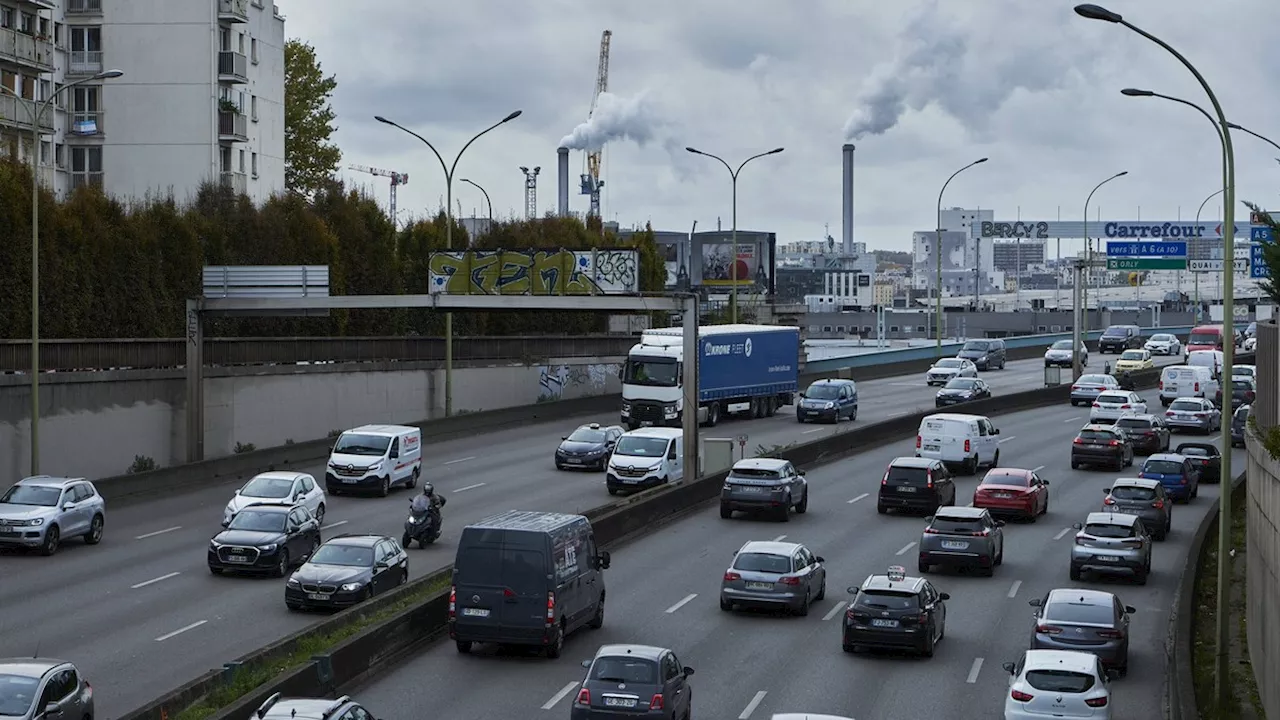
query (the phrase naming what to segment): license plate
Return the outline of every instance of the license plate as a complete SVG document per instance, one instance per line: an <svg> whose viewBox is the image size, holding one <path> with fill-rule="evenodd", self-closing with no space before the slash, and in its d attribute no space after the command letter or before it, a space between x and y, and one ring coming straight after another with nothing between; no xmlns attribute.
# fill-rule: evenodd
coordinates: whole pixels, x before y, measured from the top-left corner
<svg viewBox="0 0 1280 720"><path fill-rule="evenodd" d="M769 590L773 588L773 583L757 582L746 582L746 588L752 590Z"/></svg>
<svg viewBox="0 0 1280 720"><path fill-rule="evenodd" d="M563 461L567 464L579 464L583 462L581 459L574 459L570 458Z"/></svg>
<svg viewBox="0 0 1280 720"><path fill-rule="evenodd" d="M354 484L359 482L359 478L342 478L342 482L346 484Z"/></svg>
<svg viewBox="0 0 1280 720"><path fill-rule="evenodd" d="M307 594L307 598L311 600L322 601L326 601L330 599L330 595L326 594L314 593Z"/></svg>
<svg viewBox="0 0 1280 720"><path fill-rule="evenodd" d="M232 563L237 563L246 564L250 563L250 558L243 556L229 556L228 561Z"/></svg>
<svg viewBox="0 0 1280 720"><path fill-rule="evenodd" d="M878 627L889 628L898 627L900 621L893 619L873 619L871 623L873 627Z"/></svg>
<svg viewBox="0 0 1280 720"><path fill-rule="evenodd" d="M637 704L638 700L631 698L604 697L604 703L606 707L611 707L634 708Z"/></svg>
<svg viewBox="0 0 1280 720"><path fill-rule="evenodd" d="M483 608L463 608L463 616L478 617L484 618L490 616L490 610Z"/></svg>
<svg viewBox="0 0 1280 720"><path fill-rule="evenodd" d="M995 498L1004 499L1010 499L1014 496L1009 493L998 492L993 495Z"/></svg>
<svg viewBox="0 0 1280 720"><path fill-rule="evenodd" d="M1115 556L1097 555L1099 556L1095 556L1095 560L1102 562L1119 562L1120 558Z"/></svg>
<svg viewBox="0 0 1280 720"><path fill-rule="evenodd" d="M641 421L640 425L643 427L649 427L653 425L653 421Z"/></svg>
<svg viewBox="0 0 1280 720"><path fill-rule="evenodd" d="M962 541L942 541L941 545L944 549L955 550L963 550L969 548L969 543Z"/></svg>
<svg viewBox="0 0 1280 720"><path fill-rule="evenodd" d="M0 527L0 534L17 534L17 529L8 527Z"/></svg>
<svg viewBox="0 0 1280 720"><path fill-rule="evenodd" d="M741 492L750 493L761 493L764 489L760 487L752 486L740 486L739 489Z"/></svg>
<svg viewBox="0 0 1280 720"><path fill-rule="evenodd" d="M940 451L940 445L932 444L927 444L923 446L923 450L928 451Z"/></svg>
<svg viewBox="0 0 1280 720"><path fill-rule="evenodd" d="M916 493L918 490L918 488L911 486L899 486L897 489L898 492L911 493Z"/></svg>

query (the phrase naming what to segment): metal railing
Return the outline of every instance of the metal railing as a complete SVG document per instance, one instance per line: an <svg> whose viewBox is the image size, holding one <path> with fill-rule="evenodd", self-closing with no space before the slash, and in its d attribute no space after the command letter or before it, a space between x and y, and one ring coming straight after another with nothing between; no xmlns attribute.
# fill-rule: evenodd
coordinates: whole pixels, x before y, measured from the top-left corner
<svg viewBox="0 0 1280 720"><path fill-rule="evenodd" d="M34 113L38 112L38 106L34 101L16 98L8 94L0 94L0 123L18 125L29 129ZM53 132L54 127L53 120L54 112L46 111L41 119L40 126L41 131Z"/></svg>
<svg viewBox="0 0 1280 720"><path fill-rule="evenodd" d="M231 79L242 82L247 80L248 59L244 54L233 51L220 51L218 58L218 73L220 79Z"/></svg>
<svg viewBox="0 0 1280 720"><path fill-rule="evenodd" d="M67 74L72 75L93 75L103 71L103 51L75 51L69 52L69 63Z"/></svg>
<svg viewBox="0 0 1280 720"><path fill-rule="evenodd" d="M43 71L50 71L53 67L53 44L45 39L10 28L0 28L0 60L5 60L19 64L39 68Z"/></svg>
<svg viewBox="0 0 1280 720"><path fill-rule="evenodd" d="M100 111L72 111L70 115L70 135L85 137L104 135L103 124L104 113Z"/></svg>
<svg viewBox="0 0 1280 720"><path fill-rule="evenodd" d="M220 110L218 116L219 127L218 132L220 140L247 141L247 133L248 119L243 113L236 111Z"/></svg>
<svg viewBox="0 0 1280 720"><path fill-rule="evenodd" d="M1280 325L1257 323L1257 343L1255 364L1258 369L1258 380L1257 397L1252 407L1252 412L1259 426L1265 428L1280 426L1280 368Z"/></svg>
<svg viewBox="0 0 1280 720"><path fill-rule="evenodd" d="M233 22L248 22L248 0L218 0L218 14L220 20L227 20Z"/></svg>
<svg viewBox="0 0 1280 720"><path fill-rule="evenodd" d="M73 171L71 175L71 189L74 190L84 187L102 187L104 182L104 172L77 172Z"/></svg>
<svg viewBox="0 0 1280 720"><path fill-rule="evenodd" d="M102 4L102 0L68 0L65 12L68 14L101 14L103 10Z"/></svg>

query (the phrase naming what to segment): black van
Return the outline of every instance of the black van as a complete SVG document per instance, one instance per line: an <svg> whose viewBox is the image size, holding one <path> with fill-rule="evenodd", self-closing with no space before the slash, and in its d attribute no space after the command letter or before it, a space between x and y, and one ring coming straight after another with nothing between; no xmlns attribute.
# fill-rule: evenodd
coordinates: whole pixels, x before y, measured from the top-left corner
<svg viewBox="0 0 1280 720"><path fill-rule="evenodd" d="M507 511L463 528L455 560L449 604L449 633L461 653L471 652L474 642L541 647L549 659L561 656L565 636L582 627L600 628L604 619L605 587L603 571L611 565L609 552L598 552L590 523L585 516L528 511Z"/></svg>
<svg viewBox="0 0 1280 720"><path fill-rule="evenodd" d="M1003 339L977 339L966 342L958 353L956 357L971 360L979 371L993 370L995 369L1004 370L1007 362L1007 350Z"/></svg>

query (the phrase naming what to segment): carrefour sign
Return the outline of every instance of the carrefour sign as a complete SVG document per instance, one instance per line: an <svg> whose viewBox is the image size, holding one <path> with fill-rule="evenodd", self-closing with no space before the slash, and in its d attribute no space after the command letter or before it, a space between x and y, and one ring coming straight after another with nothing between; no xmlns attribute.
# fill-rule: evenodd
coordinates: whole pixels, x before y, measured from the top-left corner
<svg viewBox="0 0 1280 720"><path fill-rule="evenodd" d="M705 342L703 356L708 357L740 355L750 357L752 353L752 341L748 337L744 342L738 343L729 343L719 344L709 341Z"/></svg>
<svg viewBox="0 0 1280 720"><path fill-rule="evenodd" d="M1134 239L1154 239L1217 238L1222 236L1223 227L1220 221L1101 221L1097 222L1071 221L986 221L971 226L971 232L982 238L1050 239L1055 238L1080 239L1091 237ZM1244 239L1255 232L1253 225L1240 221L1234 225L1235 236Z"/></svg>

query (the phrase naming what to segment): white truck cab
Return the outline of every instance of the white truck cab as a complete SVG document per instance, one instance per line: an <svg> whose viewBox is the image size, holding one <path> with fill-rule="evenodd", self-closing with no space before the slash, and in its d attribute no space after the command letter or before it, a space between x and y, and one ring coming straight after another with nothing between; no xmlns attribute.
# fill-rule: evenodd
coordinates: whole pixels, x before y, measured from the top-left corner
<svg viewBox="0 0 1280 720"><path fill-rule="evenodd" d="M683 476L684 448L683 430L679 428L667 428L653 427L628 431L620 437L610 457L606 472L606 483L608 492L613 495L620 491L634 491L681 480Z"/></svg>
<svg viewBox="0 0 1280 720"><path fill-rule="evenodd" d="M390 425L366 425L343 432L334 443L325 474L326 491L331 495L372 491L385 498L393 486L414 487L420 475L422 462L421 431L418 427Z"/></svg>

